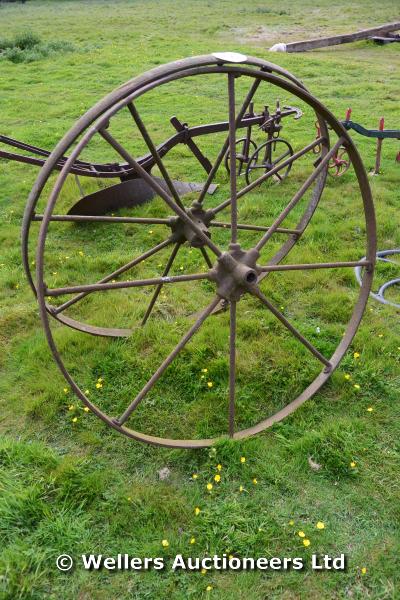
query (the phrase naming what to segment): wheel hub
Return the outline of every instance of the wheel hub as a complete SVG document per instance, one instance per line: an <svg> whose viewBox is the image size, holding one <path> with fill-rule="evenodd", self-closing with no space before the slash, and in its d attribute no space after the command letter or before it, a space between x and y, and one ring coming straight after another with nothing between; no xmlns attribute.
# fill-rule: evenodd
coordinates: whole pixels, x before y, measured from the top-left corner
<svg viewBox="0 0 400 600"><path fill-rule="evenodd" d="M171 241L184 243L186 240L192 247L201 248L207 245L190 226L180 217L171 217L170 224L173 236ZM187 214L191 219L203 232L207 237L211 239L211 233L208 228L209 223L212 217L211 211L205 211L200 203L195 201L186 211Z"/></svg>
<svg viewBox="0 0 400 600"><path fill-rule="evenodd" d="M232 243L229 247L229 251L222 254L218 259L216 265L209 271L209 278L217 283L217 294L226 300L235 301L239 300L244 293L249 290L249 286L255 285L261 272L255 263L259 257L259 252L254 248L248 251L241 250L240 244Z"/></svg>

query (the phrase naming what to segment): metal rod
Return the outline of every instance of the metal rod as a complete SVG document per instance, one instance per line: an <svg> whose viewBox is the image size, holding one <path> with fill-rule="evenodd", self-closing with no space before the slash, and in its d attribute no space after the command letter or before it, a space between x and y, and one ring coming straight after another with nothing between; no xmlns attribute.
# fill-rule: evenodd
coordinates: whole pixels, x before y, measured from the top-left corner
<svg viewBox="0 0 400 600"><path fill-rule="evenodd" d="M142 166L120 145L106 129L101 129L99 132L102 137L131 165L140 177L146 181L153 189L182 220L189 226L210 249L218 256L222 254L221 250L217 247L203 231L202 229L198 227L182 208L176 204L173 200L164 190Z"/></svg>
<svg viewBox="0 0 400 600"><path fill-rule="evenodd" d="M252 231L267 231L271 228L267 226L261 226L249 224L250 225L244 224L237 224L237 229L247 230ZM275 233L297 234L301 234L301 230L296 229L278 228L275 231ZM229 223L212 221L208 225L221 228L230 228L231 224Z"/></svg>
<svg viewBox="0 0 400 600"><path fill-rule="evenodd" d="M211 269L213 266L213 265L204 247L200 247L200 250L208 267Z"/></svg>
<svg viewBox="0 0 400 600"><path fill-rule="evenodd" d="M228 147L229 141L229 136L227 136L223 145L211 170L209 174L202 190L198 198L198 202L201 203L203 202L205 195L226 153ZM253 83L238 114L237 119L236 128L240 122L258 87L261 81L262 80L256 79Z"/></svg>
<svg viewBox="0 0 400 600"><path fill-rule="evenodd" d="M262 184L267 179L275 174L280 170L284 168L311 150L316 146L326 141L326 138L321 136L299 151L294 154L285 161L274 167L251 183L240 190L237 194L238 199L256 187ZM211 210L214 215L221 211L229 205L231 201L230 198Z"/></svg>
<svg viewBox="0 0 400 600"><path fill-rule="evenodd" d="M115 271L98 281L99 284L106 283L140 263L156 253L165 247L171 244L171 240L170 238L152 248L148 251L119 268ZM70 306L74 304L89 294L90 292L79 293L75 298L72 298L56 308L52 310L54 314L58 314Z"/></svg>
<svg viewBox="0 0 400 600"><path fill-rule="evenodd" d="M183 337L174 349L163 362L157 370L145 385L136 397L124 412L115 422L119 425L123 424L141 401L158 380L166 369L182 349L196 332L218 304L220 300L219 296L216 296L210 304L201 314L197 320Z"/></svg>
<svg viewBox="0 0 400 600"><path fill-rule="evenodd" d="M133 102L129 102L127 106L146 144L166 183L178 206L184 209L183 204L169 175L163 163L155 145L152 140Z"/></svg>
<svg viewBox="0 0 400 600"><path fill-rule="evenodd" d="M150 301L149 305L143 318L141 323L142 327L146 322L150 315L154 305L162 288L163 284L159 284L156 288ZM181 242L177 242L174 247L170 256L168 260L162 275L163 277L167 276L174 261L178 251L181 245Z"/></svg>
<svg viewBox="0 0 400 600"><path fill-rule="evenodd" d="M229 349L229 422L229 434L232 438L234 434L235 410L235 399L236 365L236 324L237 302L233 300L230 303L230 326Z"/></svg>
<svg viewBox="0 0 400 600"><path fill-rule="evenodd" d="M229 154L230 176L231 215L231 243L237 243L237 190L236 171L237 167L236 162L236 136L235 103L235 78L234 74L230 73L228 75L228 90L229 112Z"/></svg>
<svg viewBox="0 0 400 600"><path fill-rule="evenodd" d="M335 155L338 149L345 141L345 139L341 137L329 152L324 157L312 173L293 197L289 203L274 222L269 229L259 241L255 247L259 251L260 251L273 234L277 228L290 212L298 203L313 182L323 170L329 162L330 158Z"/></svg>
<svg viewBox="0 0 400 600"><path fill-rule="evenodd" d="M260 300L288 330L317 358L329 369L332 367L331 363L287 320L281 312L277 310L258 288L252 287L248 290Z"/></svg>
<svg viewBox="0 0 400 600"><path fill-rule="evenodd" d="M117 289L122 289L134 287L139 287L155 285L167 283L174 283L204 279L208 278L208 274L204 273L199 273L197 274L183 275L167 277L160 277L138 280L125 281L110 283L81 285L66 287L45 289L45 296L58 296L66 294L70 294L80 292L86 292L103 291Z"/></svg>
<svg viewBox="0 0 400 600"><path fill-rule="evenodd" d="M64 222L97 222L126 223L149 224L159 224L170 225L170 220L167 218L164 219L160 218L145 218L123 217L88 215L52 215L49 220L51 221ZM32 221L43 221L43 214L37 214L32 217Z"/></svg>
<svg viewBox="0 0 400 600"><path fill-rule="evenodd" d="M371 262L367 260L363 260L359 261L330 262L326 263L290 264L280 264L276 265L264 266L259 267L262 272L274 272L294 270L308 270L329 268L352 267L368 267L373 266Z"/></svg>

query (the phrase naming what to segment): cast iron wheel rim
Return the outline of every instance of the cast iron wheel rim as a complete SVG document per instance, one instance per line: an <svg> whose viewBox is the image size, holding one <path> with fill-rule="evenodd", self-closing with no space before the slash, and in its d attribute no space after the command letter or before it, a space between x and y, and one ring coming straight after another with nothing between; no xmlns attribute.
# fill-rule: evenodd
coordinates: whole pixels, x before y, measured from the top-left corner
<svg viewBox="0 0 400 600"><path fill-rule="evenodd" d="M236 141L237 146L241 145L242 151L238 156L238 151L236 155L236 159L239 164L239 168L237 171L237 175L240 176L243 174L243 165L250 159L245 157L245 152L246 138L241 138ZM230 174L230 169L229 165L230 159L230 154L228 150L225 156L225 160L224 162L227 173ZM250 147L251 147L255 150L257 147L256 143L250 139L248 142Z"/></svg>
<svg viewBox="0 0 400 600"><path fill-rule="evenodd" d="M330 125L340 139L331 150L327 149L327 136L323 138L323 155L318 166L308 179L325 181L328 161L339 145L346 144L355 170L362 197L366 222L367 257L362 266L366 266L358 298L342 339L322 371L301 394L282 409L255 425L239 431L228 431L233 439L241 439L260 432L288 415L315 393L329 377L341 360L358 328L371 286L376 246L374 213L368 180L359 155L346 131L326 109L304 89L291 81L265 71L253 71L244 67L243 63L254 65L254 59L234 61L213 57L200 57L201 66L193 67L194 58L189 60L190 68L177 71L175 62L168 66L173 72L172 78L176 79L200 73L226 73L230 88L234 90L234 78L240 74L272 83L297 96L308 104ZM194 448L209 446L221 437L202 439L175 439L159 437L132 430L124 425L126 419L110 417L89 400L76 383L64 364L53 337L45 297L49 295L59 295L57 291L47 289L44 282L44 253L47 231L59 193L67 176L69 168L86 142L99 131L113 114L146 91L139 88L123 99L117 107L103 113L94 127L90 128L90 137L83 136L60 173L49 199L40 228L36 264L37 296L43 325L48 342L56 362L75 394L98 416L108 425L129 437L152 444L171 447ZM27 208L27 217L24 221L25 233L29 230L30 215L59 154L79 135L74 132L66 135L46 163L36 183ZM258 281L273 270L288 270L278 264L294 245L301 235L297 234L295 240L288 240L266 266L257 270ZM235 113L230 112L229 145L231 156L235 156ZM231 213L237 217L237 196L234 190L235 166L231 171ZM319 201L322 189L317 201L301 218L308 224ZM257 285L241 281L241 285L247 285L245 290L260 298ZM203 315L204 321L222 297L218 293ZM327 263L322 268L355 266L351 263ZM262 247L273 233L272 226L258 243ZM232 315L236 310L236 300L230 298L231 316L231 339L232 335ZM231 225L232 237L236 227L233 215ZM204 62L218 65L215 67L203 67ZM239 67L230 66L233 61L242 63ZM112 285L108 284L101 289L112 289ZM191 221L190 226L192 231L196 229ZM216 245L210 241L209 248ZM232 373L232 362L230 362L230 373ZM165 82L165 77L157 86ZM123 287L118 284L113 287Z"/></svg>
<svg viewBox="0 0 400 600"><path fill-rule="evenodd" d="M289 142L281 138L274 138L265 142L258 147L250 158L248 162L245 174L247 185L251 184L261 173L261 170L265 172L269 169L283 161L289 156L294 154L293 149ZM277 174L273 177L277 177L280 184L289 174L292 166L291 162L285 169L282 174ZM262 155L266 153L267 150L270 155L273 162L267 164L262 161L259 162L260 153ZM277 145L282 148L276 152ZM274 157L274 154L278 154L278 157ZM268 183L272 183L272 177Z"/></svg>

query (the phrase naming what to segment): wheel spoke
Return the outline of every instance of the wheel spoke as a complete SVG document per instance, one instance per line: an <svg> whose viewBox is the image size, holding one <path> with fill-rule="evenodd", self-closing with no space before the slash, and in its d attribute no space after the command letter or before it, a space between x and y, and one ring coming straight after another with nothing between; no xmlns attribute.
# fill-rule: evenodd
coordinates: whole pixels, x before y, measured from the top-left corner
<svg viewBox="0 0 400 600"><path fill-rule="evenodd" d="M149 317L157 299L160 292L162 288L163 284L158 284L154 292L141 324L144 325ZM171 268L179 249L181 245L181 242L177 242L174 247L163 272L162 277L167 276Z"/></svg>
<svg viewBox="0 0 400 600"><path fill-rule="evenodd" d="M157 224L170 225L170 220L166 218L165 219L159 218L146 218L124 217L118 217L98 215L52 215L49 220L51 222L96 222L125 223L148 224ZM41 213L33 216L32 221L43 221L43 216Z"/></svg>
<svg viewBox="0 0 400 600"><path fill-rule="evenodd" d="M274 166L282 160L287 156L290 155L290 150L288 150L285 152L275 160L272 163L273 167Z"/></svg>
<svg viewBox="0 0 400 600"><path fill-rule="evenodd" d="M213 266L213 265L209 257L207 252L206 251L203 247L200 247L200 250L208 267L211 269Z"/></svg>
<svg viewBox="0 0 400 600"><path fill-rule="evenodd" d="M202 203L207 192L225 155L228 148L229 142L229 135L228 135L223 145L211 170L208 175L207 179L200 193L198 200L199 203ZM240 122L253 97L257 90L261 80L256 79L253 83L237 116L236 123L236 129Z"/></svg>
<svg viewBox="0 0 400 600"><path fill-rule="evenodd" d="M249 291L261 301L274 315L292 334L295 337L321 362L325 365L327 373L332 367L331 363L288 321L280 311L275 308L273 304L269 301L259 289L253 286Z"/></svg>
<svg viewBox="0 0 400 600"><path fill-rule="evenodd" d="M161 284L194 281L208 278L208 274L204 273L199 273L197 274L183 275L167 277L160 277L137 280L130 280L112 283L92 284L65 287L63 288L45 288L45 296L58 296L66 294L71 294L79 292L88 292L103 291L136 287L152 286Z"/></svg>
<svg viewBox="0 0 400 600"><path fill-rule="evenodd" d="M197 320L192 326L187 333L183 336L178 344L163 362L157 370L148 381L136 397L124 412L118 419L114 419L116 424L121 425L126 421L141 401L158 380L167 368L196 332L218 304L220 300L219 296L216 296L206 309L201 314Z"/></svg>
<svg viewBox="0 0 400 600"><path fill-rule="evenodd" d="M262 175L250 184L238 191L237 196L238 199L255 188L263 183L267 179L282 169L290 165L296 160L311 150L316 146L323 143L326 139L324 137L320 137L301 150L297 152L287 159ZM213 215L215 215L231 204L231 200L230 198L211 210Z"/></svg>
<svg viewBox="0 0 400 600"><path fill-rule="evenodd" d="M230 167L230 186L231 208L231 242L232 244L237 242L237 188L236 181L237 177L236 172L237 167L236 160L236 131L235 108L235 76L229 72L228 77L228 90L229 112L229 145Z"/></svg>
<svg viewBox="0 0 400 600"><path fill-rule="evenodd" d="M104 284L130 269L158 252L165 247L171 244L171 239L169 238L149 250L126 264L122 266L115 271L111 273L96 283L100 284ZM72 298L56 308L53 309L54 314L58 314L70 306L74 304L85 297L92 292L89 291L85 292L79 293L76 297Z"/></svg>
<svg viewBox="0 0 400 600"><path fill-rule="evenodd" d="M230 325L229 348L229 434L232 438L234 434L235 410L235 402L236 380L236 315L237 301L230 301Z"/></svg>
<svg viewBox="0 0 400 600"><path fill-rule="evenodd" d="M101 129L99 133L130 165L136 172L167 204L199 237L217 256L221 256L221 251L210 239L201 228L197 226L184 210L174 202L172 198L154 179L119 143L106 129Z"/></svg>
<svg viewBox="0 0 400 600"><path fill-rule="evenodd" d="M345 139L340 138L335 145L323 158L313 172L304 183L288 204L271 226L270 230L264 234L255 247L259 251L260 251L273 234L277 228L302 198L305 193L314 181L328 164L331 157L343 143Z"/></svg>
<svg viewBox="0 0 400 600"><path fill-rule="evenodd" d="M249 224L237 224L237 229L247 230L252 231L268 231L271 227ZM280 228L275 229L275 233L294 234L298 234L302 232L296 229ZM225 228L227 229L231 227L231 223L211 221L208 225L219 228Z"/></svg>
<svg viewBox="0 0 400 600"><path fill-rule="evenodd" d="M184 207L180 197L177 192L175 187L164 165L155 145L152 140L133 102L129 102L127 106L140 132L164 179L177 205L184 210Z"/></svg>
<svg viewBox="0 0 400 600"><path fill-rule="evenodd" d="M360 261L329 262L327 263L320 263L286 264L280 264L260 267L262 272L274 272L294 270L306 270L323 269L330 268L353 267L371 267L372 263L367 260L362 260Z"/></svg>

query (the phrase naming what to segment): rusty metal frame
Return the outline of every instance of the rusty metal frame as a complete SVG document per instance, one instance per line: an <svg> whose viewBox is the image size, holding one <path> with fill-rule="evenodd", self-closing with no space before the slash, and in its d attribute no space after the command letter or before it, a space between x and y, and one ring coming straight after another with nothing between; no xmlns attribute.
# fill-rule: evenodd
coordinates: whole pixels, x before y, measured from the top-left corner
<svg viewBox="0 0 400 600"><path fill-rule="evenodd" d="M230 305L229 378L229 414L226 434L235 439L241 439L260 432L288 415L320 389L342 358L355 334L363 313L371 287L376 249L376 231L374 211L368 179L360 157L351 139L344 128L322 104L309 94L299 81L275 65L251 57L211 55L178 61L152 71L133 80L113 93L86 114L61 141L46 162L31 193L24 217L23 232L23 253L25 267L33 289L37 294L41 318L48 343L58 366L74 392L91 410L107 424L126 436L152 444L171 447L196 448L212 445L216 439L174 439L157 437L130 429L125 423L140 402L180 351L223 300ZM171 235L162 243L177 245L185 241L194 242L204 251L206 247L216 256L208 273L170 277L166 275L152 279L110 283L104 281L84 286L71 286L67 288L49 289L44 282L44 252L47 233L60 191L66 178L86 143L96 134L102 135L124 158L132 169L149 183L174 213L174 227ZM52 334L50 317L54 316L46 300L47 296L78 293L83 294L110 289L150 285L157 286L185 281L194 281L205 277L216 284L216 294L175 348L164 361L120 417L109 416L92 403L78 386L65 366ZM150 89L171 81L194 75L204 75L210 73L217 73L227 77L229 104L229 134L196 202L190 208L182 207L171 186L169 193L155 183L142 166L115 140L107 129L108 121L114 114ZM320 143L322 152L313 172L271 226L264 231L255 247L245 251L237 243L237 232L241 224L237 223L237 202L243 191L236 190L236 128L243 115L235 113L235 79L239 75L253 79L252 91L263 81L276 86L298 97L314 110L321 124L321 137L308 147L308 151ZM237 305L244 294L254 295L322 364L322 371L298 397L282 409L253 426L241 431L235 431L235 390ZM331 358L324 357L273 305L258 286L261 281L270 272L294 269L345 268L357 265L365 267L358 299L344 335ZM303 265L280 265L282 260L300 238L310 221L319 202L326 178L328 162L341 144L347 148L356 174L363 202L366 230L366 258L362 261L335 262ZM41 221L36 257L36 285L31 276L28 259L28 235L37 202L47 180L61 158L82 132L81 137L63 166L51 193ZM257 265L259 252L272 235L283 229L279 226L311 185L315 185L312 197L295 230L266 266ZM229 146L230 156L230 198L216 208L206 211L202 206L205 194ZM217 213L230 207L231 244L228 252L224 252L209 238L209 229ZM274 174L272 169L247 188L246 193ZM338 141L330 149L327 124L338 137ZM251 99L251 91L242 106L243 113Z"/></svg>

